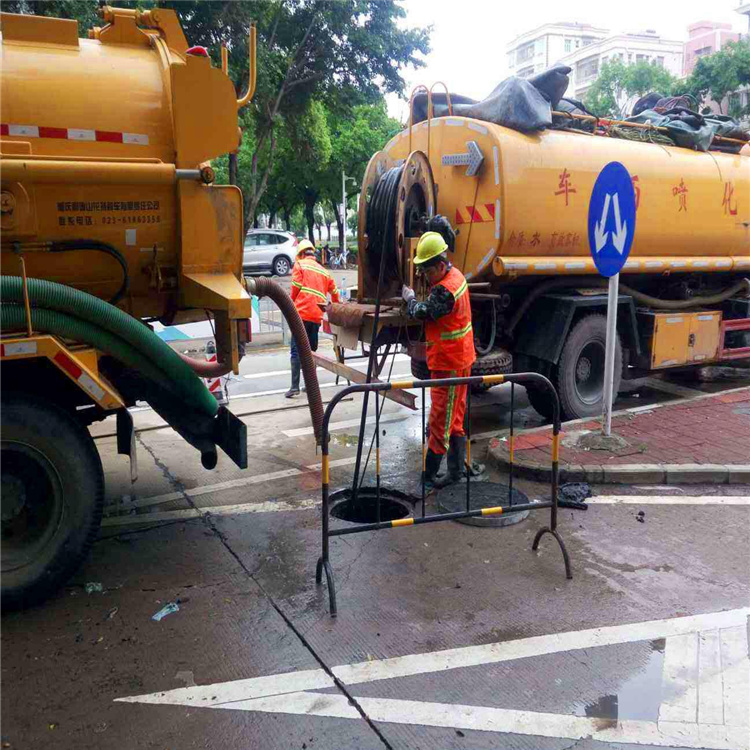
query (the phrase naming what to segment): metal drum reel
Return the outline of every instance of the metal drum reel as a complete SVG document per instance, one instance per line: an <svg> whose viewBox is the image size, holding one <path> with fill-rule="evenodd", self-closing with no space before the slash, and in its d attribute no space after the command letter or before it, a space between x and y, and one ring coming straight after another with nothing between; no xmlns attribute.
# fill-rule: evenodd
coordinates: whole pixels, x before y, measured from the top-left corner
<svg viewBox="0 0 750 750"><path fill-rule="evenodd" d="M364 176L358 219L358 232L362 274L362 282L360 286L360 298L375 298L377 283L376 263L366 261L379 261L382 252L386 252L386 264L385 287L381 292L381 297L386 298L398 295L402 284L414 285L411 271L412 239L418 238L426 229L427 221L436 214L436 196L435 185L429 161L423 152L414 150L403 163L396 162L386 152L380 151L371 158ZM376 221L378 227L383 229L378 233L386 247L370 247L370 238L367 231L368 219L371 228ZM387 190L390 194L383 199L382 190ZM377 192L382 200L372 201ZM368 253L377 255L368 259Z"/></svg>

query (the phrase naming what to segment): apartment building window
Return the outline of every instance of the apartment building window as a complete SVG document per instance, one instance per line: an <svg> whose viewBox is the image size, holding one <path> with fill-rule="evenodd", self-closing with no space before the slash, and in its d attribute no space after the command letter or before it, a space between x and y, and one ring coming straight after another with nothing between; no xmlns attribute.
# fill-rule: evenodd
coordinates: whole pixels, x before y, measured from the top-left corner
<svg viewBox="0 0 750 750"><path fill-rule="evenodd" d="M665 59L663 56L657 56L656 61L657 65L661 67L664 67Z"/></svg>
<svg viewBox="0 0 750 750"><path fill-rule="evenodd" d="M535 42L523 46L518 49L517 54L517 63L521 63L533 58L535 49Z"/></svg>
<svg viewBox="0 0 750 750"><path fill-rule="evenodd" d="M521 78L528 78L534 74L534 65L521 69L517 72L517 76Z"/></svg>
<svg viewBox="0 0 750 750"><path fill-rule="evenodd" d="M695 51L695 57L700 57L705 56L711 54L713 50L711 46L706 46Z"/></svg>
<svg viewBox="0 0 750 750"><path fill-rule="evenodd" d="M636 54L636 63L643 62L647 62L650 60L649 59L648 55L642 54Z"/></svg>
<svg viewBox="0 0 750 750"><path fill-rule="evenodd" d="M565 53L569 53L572 52L573 46L573 40L571 39L565 39L564 42L564 49Z"/></svg>
<svg viewBox="0 0 750 750"><path fill-rule="evenodd" d="M576 70L576 82L582 82L594 78L598 75L599 67L599 59L595 57L578 63Z"/></svg>

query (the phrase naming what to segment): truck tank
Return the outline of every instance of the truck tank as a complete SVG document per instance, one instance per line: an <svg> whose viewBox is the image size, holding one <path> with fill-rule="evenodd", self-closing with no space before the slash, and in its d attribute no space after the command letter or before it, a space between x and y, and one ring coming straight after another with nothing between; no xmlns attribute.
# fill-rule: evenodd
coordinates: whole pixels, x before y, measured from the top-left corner
<svg viewBox="0 0 750 750"><path fill-rule="evenodd" d="M158 9L147 12L108 8L102 10L107 25L92 32L90 39L79 39L75 20L2 14L2 211L3 273L18 273L11 245L24 252L27 275L67 284L110 301L122 286L122 270L111 256L69 248L82 238L112 247L123 258L128 277L128 292L117 303L135 317L153 317L169 323L205 317L206 308L235 320L250 317L250 299L241 284L243 233L241 192L236 186L214 186L209 160L238 148L237 101L233 85L223 70L213 67L203 48L189 48L174 12Z"/></svg>
<svg viewBox="0 0 750 750"><path fill-rule="evenodd" d="M394 137L380 153L386 165L396 165L416 149L428 156L437 192L436 210L447 217L457 232L453 261L469 279L500 282L523 275L573 275L597 273L589 252L587 228L589 197L598 174L609 161L621 161L632 175L637 207L637 230L624 274L747 271L750 267L750 159L745 148L741 154L697 151L568 131L549 130L529 135L487 122L460 117L441 117L417 124ZM470 141L476 144L483 159L476 175L467 175L466 166L449 165L447 157L467 153Z"/></svg>

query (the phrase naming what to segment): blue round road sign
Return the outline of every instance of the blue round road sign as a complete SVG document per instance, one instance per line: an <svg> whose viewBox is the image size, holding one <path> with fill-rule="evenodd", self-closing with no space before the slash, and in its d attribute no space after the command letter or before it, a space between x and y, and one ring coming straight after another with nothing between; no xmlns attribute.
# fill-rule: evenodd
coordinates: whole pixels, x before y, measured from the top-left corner
<svg viewBox="0 0 750 750"><path fill-rule="evenodd" d="M594 185L589 202L588 225L588 235L591 255L600 274L605 277L611 277L619 272L627 260L634 236L636 219L635 196L631 177L627 169L620 162L610 162L601 171Z"/></svg>

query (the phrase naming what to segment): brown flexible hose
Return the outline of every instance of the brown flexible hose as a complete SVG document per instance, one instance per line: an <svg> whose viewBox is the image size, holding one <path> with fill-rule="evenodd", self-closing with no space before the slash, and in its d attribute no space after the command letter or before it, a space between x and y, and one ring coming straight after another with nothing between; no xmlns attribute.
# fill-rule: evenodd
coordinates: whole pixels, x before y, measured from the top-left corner
<svg viewBox="0 0 750 750"><path fill-rule="evenodd" d="M322 427L324 412L320 390L317 377L316 367L303 322L290 296L279 284L266 277L246 278L247 291L259 297L269 297L275 302L284 316L296 341L307 392L309 408L312 422L317 443L320 444L322 439Z"/></svg>
<svg viewBox="0 0 750 750"><path fill-rule="evenodd" d="M225 362L210 362L196 359L181 353L177 352L178 356L201 378L216 378L227 374L232 371L232 366L231 361Z"/></svg>

